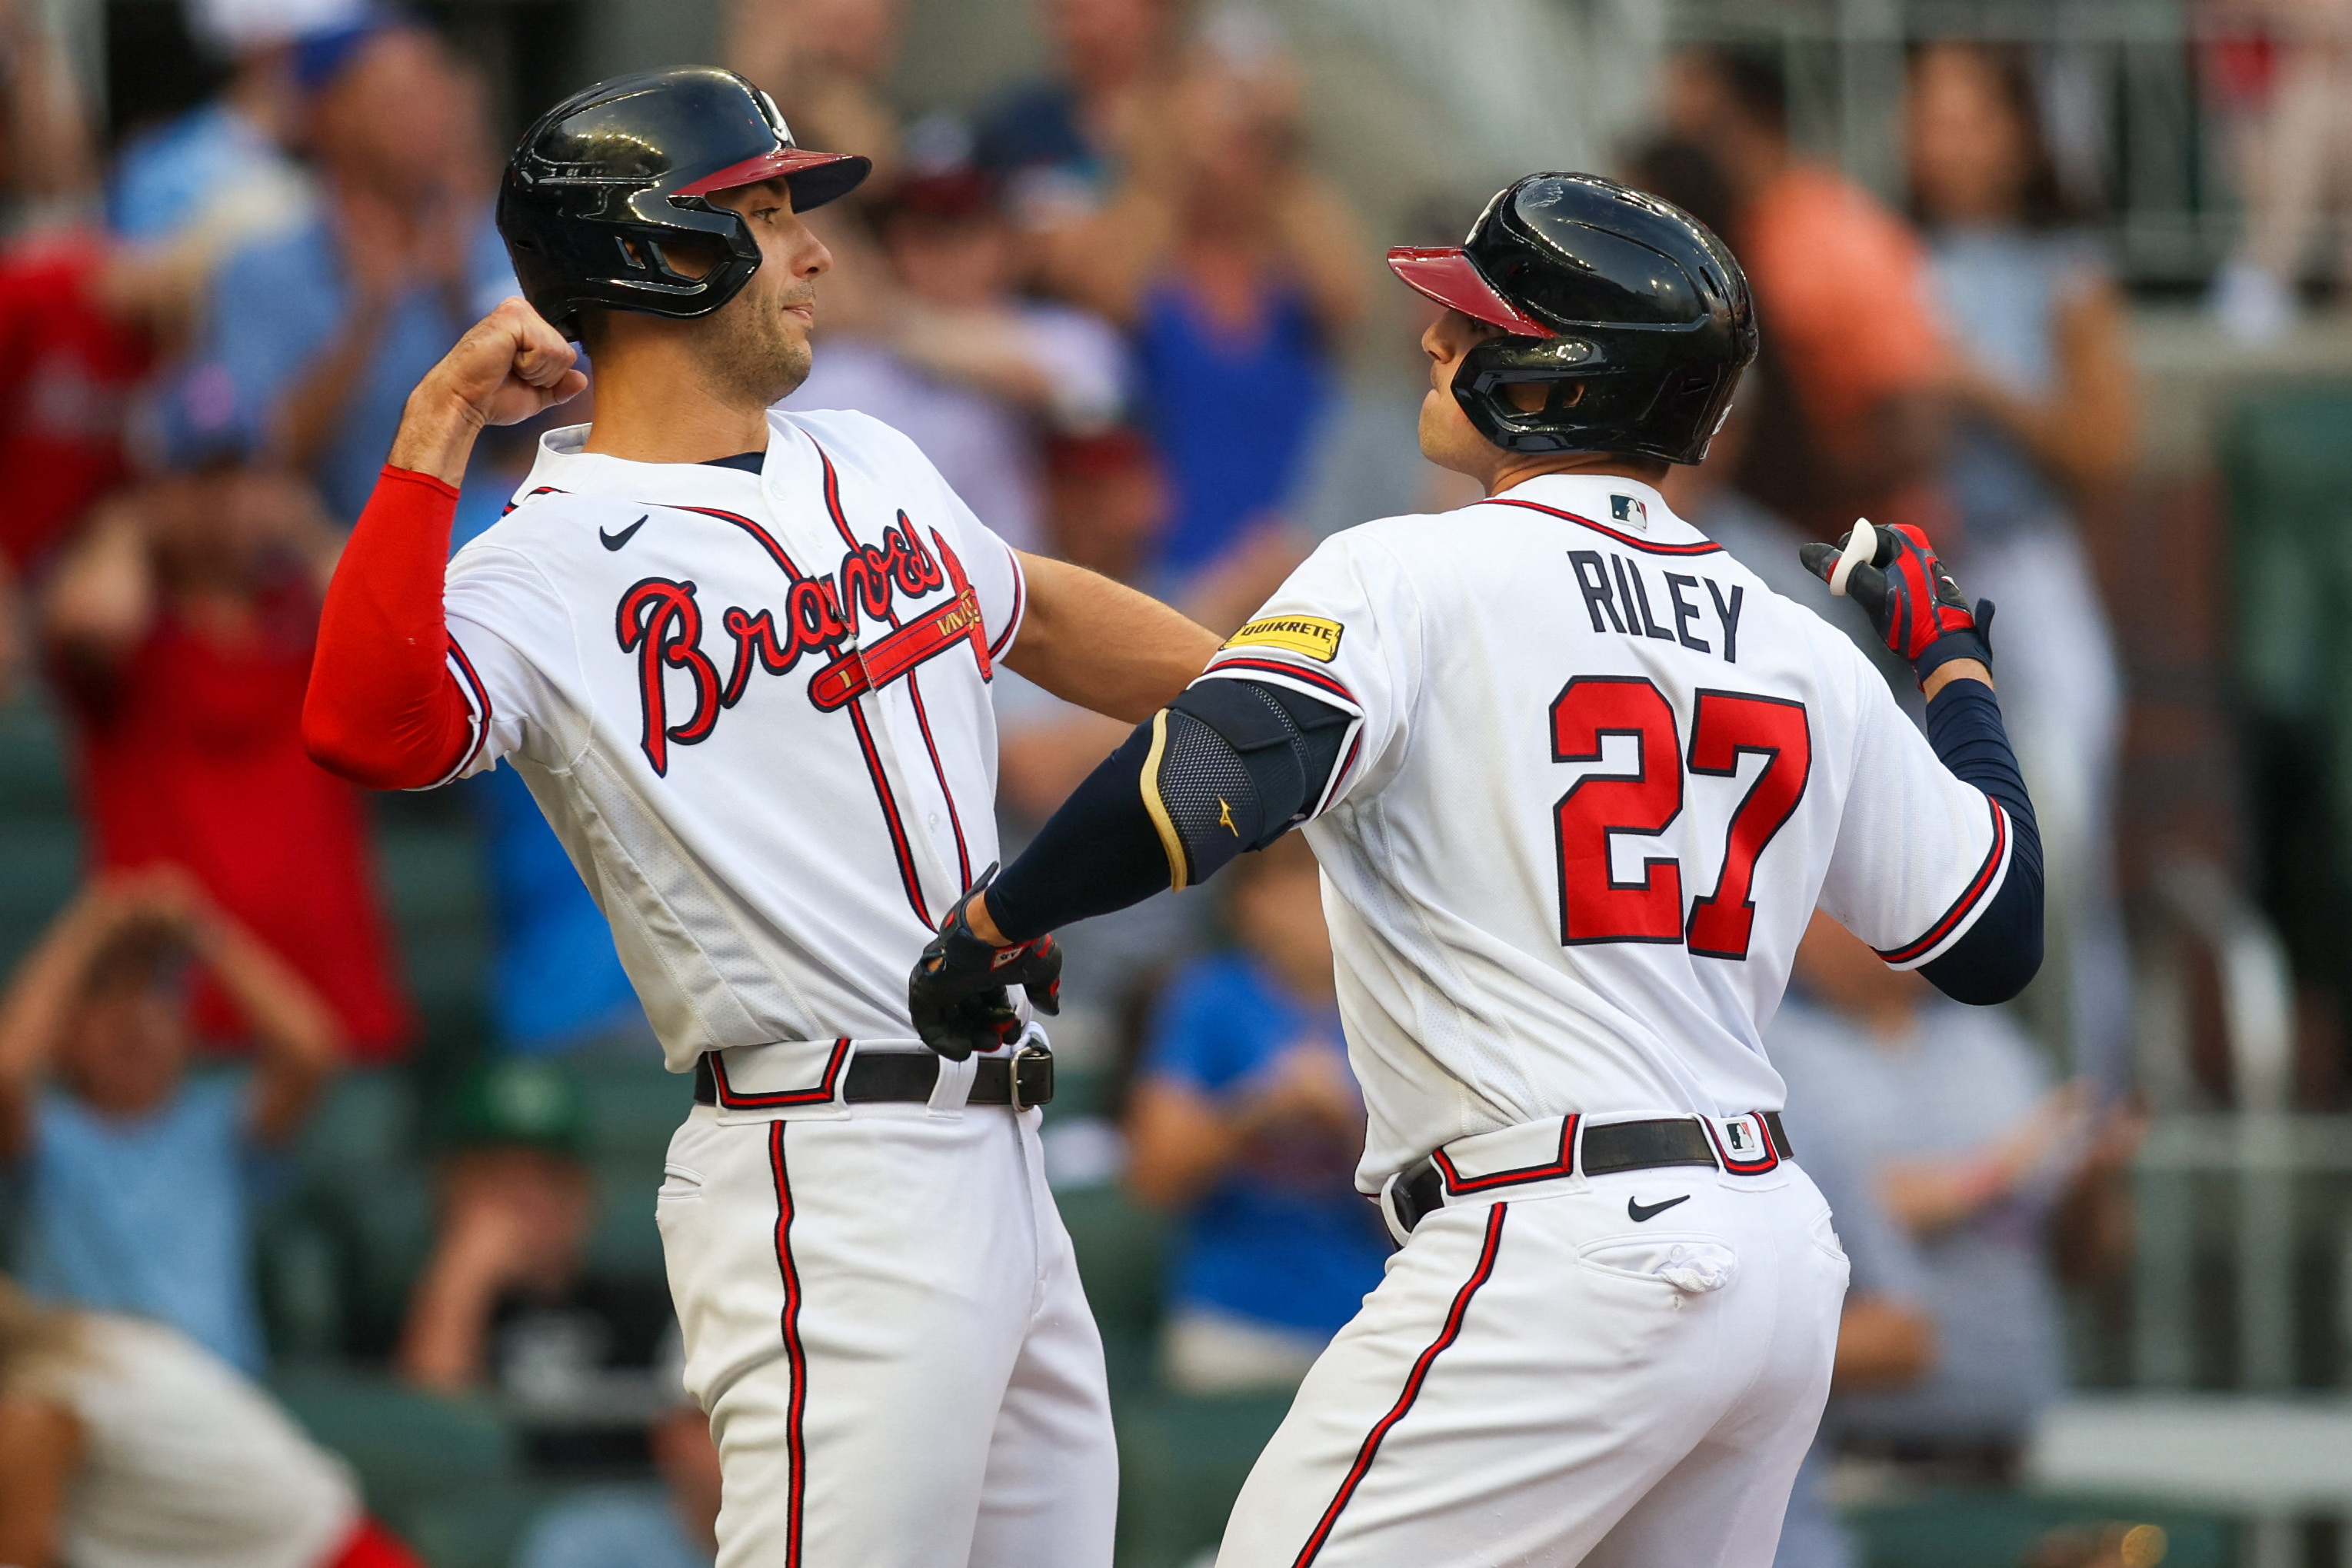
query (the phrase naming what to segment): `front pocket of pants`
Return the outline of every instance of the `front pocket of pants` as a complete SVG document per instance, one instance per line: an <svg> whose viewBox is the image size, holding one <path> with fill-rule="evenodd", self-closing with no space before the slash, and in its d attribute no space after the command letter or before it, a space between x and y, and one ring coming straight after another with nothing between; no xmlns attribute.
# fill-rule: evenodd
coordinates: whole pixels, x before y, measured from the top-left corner
<svg viewBox="0 0 2352 1568"><path fill-rule="evenodd" d="M656 1207L700 1201L704 1187L704 1178L700 1173L689 1167L674 1163L665 1163L664 1179L656 1194Z"/></svg>

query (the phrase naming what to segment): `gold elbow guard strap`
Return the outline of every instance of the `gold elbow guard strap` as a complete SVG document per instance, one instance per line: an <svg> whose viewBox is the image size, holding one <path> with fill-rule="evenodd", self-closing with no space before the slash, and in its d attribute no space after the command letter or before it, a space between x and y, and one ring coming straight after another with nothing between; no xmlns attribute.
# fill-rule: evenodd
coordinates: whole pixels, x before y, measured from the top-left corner
<svg viewBox="0 0 2352 1568"><path fill-rule="evenodd" d="M1189 883L1189 860L1179 832L1169 813L1160 792L1159 779L1166 748L1169 711L1164 708L1154 716L1150 743L1140 780L1143 800L1171 870L1171 891L1182 891Z"/></svg>

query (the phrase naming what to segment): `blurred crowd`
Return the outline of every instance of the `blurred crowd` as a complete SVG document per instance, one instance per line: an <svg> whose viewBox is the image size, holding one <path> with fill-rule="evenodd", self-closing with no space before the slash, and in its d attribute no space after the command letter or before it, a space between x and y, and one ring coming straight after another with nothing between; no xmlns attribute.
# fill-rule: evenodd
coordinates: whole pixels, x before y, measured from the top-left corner
<svg viewBox="0 0 2352 1568"><path fill-rule="evenodd" d="M116 1562L106 1543L202 1526L222 1563L399 1563L405 1550L362 1510L348 1473L268 1403L269 1348L253 1283L254 1217L335 1074L405 1071L418 1041L366 803L307 760L298 730L320 594L416 378L513 282L489 216L501 141L491 83L417 16L361 0L190 0L193 35L229 67L217 97L100 151L57 46L22 2L0 13L9 178L0 308L0 684L48 704L67 733L87 878L0 995L0 1153L21 1218L0 1291L0 1452L38 1457L42 1485L0 1488L0 1563ZM1796 562L1797 541L1837 536L1856 516L1926 526L1969 591L1997 601L2002 706L2042 821L2053 958L2021 1008L1984 1015L1941 1002L1822 920L1769 1046L1790 1077L1792 1139L1836 1203L1856 1272L1836 1400L1782 1551L1792 1566L1846 1560L1826 1498L1838 1455L2005 1480L2035 1416L2064 1384L2058 1287L2116 1267L2115 1173L2131 1148L2128 969L2116 890L2114 794L2123 691L2095 567L2136 450L2123 298L2094 234L2094 196L2053 150L2036 58L2001 45L1923 42L1907 53L1901 205L1798 151L1777 52L1695 46L1665 61L1658 119L1608 170L1700 215L1747 263L1766 346L1706 465L1675 471L1668 498L1772 584L1877 646ZM1314 160L1299 60L1265 11L1167 0L1039 0L1050 66L965 114L905 118L890 95L899 0L734 0L724 36L730 62L775 94L803 144L872 155L877 177L813 220L834 252L814 373L786 406L861 409L908 433L998 534L1139 586L1229 631L1333 528L1473 500L1412 445L1418 392L1391 374L1429 318L1376 302L1378 246L1451 240L1475 209L1433 191L1396 234L1374 235ZM396 1375L437 1395L491 1389L559 1459L627 1428L666 1490L573 1498L536 1522L522 1563L707 1563L717 1474L698 1415L677 1407L675 1333L660 1278L593 1262L596 1201L566 1059L652 1047L600 915L522 786L503 771L465 785L495 937L482 1040L434 1150L435 1232L387 1355ZM1344 1060L1313 857L1292 838L1199 899L1164 899L1072 933L1069 992L1115 1093L1058 1131L1173 1225L1154 1378L1184 1396L1286 1389L1380 1275L1389 1242L1352 1184L1364 1113ZM2318 2L2271 7L2216 47L2252 167L2273 170L2215 308L2250 336L2277 329L2347 140L2341 54L2294 48L2293 29L2343 26ZM1000 673L1003 811L1016 845L1119 737L1117 728ZM541 431L487 437L461 501L460 542L497 522Z"/></svg>

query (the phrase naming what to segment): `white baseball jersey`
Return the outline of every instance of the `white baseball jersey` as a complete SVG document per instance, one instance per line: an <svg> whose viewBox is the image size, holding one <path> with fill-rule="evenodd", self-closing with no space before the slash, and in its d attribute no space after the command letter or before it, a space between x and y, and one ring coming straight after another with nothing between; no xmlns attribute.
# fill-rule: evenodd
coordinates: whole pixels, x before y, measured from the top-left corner
<svg viewBox="0 0 2352 1568"><path fill-rule="evenodd" d="M995 856L996 738L988 684L1022 617L1024 582L1015 555L972 516L906 436L856 413L773 413L762 472L708 465L649 465L582 452L585 425L551 432L511 512L451 561L446 600L455 668L476 709L478 742L459 775L508 759L523 776L612 925L619 954L676 1071L707 1050L759 1046L756 1078L730 1095L747 1111L829 1101L849 1044L917 1047L906 1004L908 967L954 900Z"/></svg>
<svg viewBox="0 0 2352 1568"><path fill-rule="evenodd" d="M1853 644L1806 609L1780 597L1669 509L1654 488L1615 477L1553 475L1455 512L1373 521L1329 538L1218 654L1208 673L1288 683L1360 718L1308 835L1324 870L1343 1019L1370 1119L1360 1184L1373 1191L1388 1175L1450 1140L1566 1113L1738 1115L1782 1106L1782 1084L1760 1047L1806 925L1818 904L1902 967L1933 959L1969 927L2006 874L2011 832L2000 806L1946 770Z"/></svg>
<svg viewBox="0 0 2352 1568"><path fill-rule="evenodd" d="M47 1368L35 1367L29 1392L54 1397L70 1410L80 1428L79 1463L60 1519L60 1560L92 1568L145 1568L163 1562L195 1568L315 1568L333 1562L365 1520L361 1499L346 1463L312 1442L268 1393L208 1351L163 1323L96 1313L83 1320L83 1354Z"/></svg>
<svg viewBox="0 0 2352 1568"><path fill-rule="evenodd" d="M1043 1174L1037 1113L965 1105L976 1062L946 1065L929 1103L844 1103L835 1093L855 1051L922 1051L906 1012L907 972L950 904L996 854L992 671L1019 629L1024 589L1017 558L969 512L906 436L857 413L774 413L761 473L720 465L645 465L583 453L583 426L551 434L512 512L452 560L446 596L454 667L476 706L478 742L459 774L505 759L519 768L597 899L674 1070L713 1050L717 1105L698 1105L672 1141L656 1209L687 1353L687 1385L709 1413L724 1478L719 1531L721 1565L898 1563L908 1568L1092 1568L1110 1557L1117 1455L1098 1342ZM930 1489L919 1518L876 1503L873 1479L911 1463Z"/></svg>

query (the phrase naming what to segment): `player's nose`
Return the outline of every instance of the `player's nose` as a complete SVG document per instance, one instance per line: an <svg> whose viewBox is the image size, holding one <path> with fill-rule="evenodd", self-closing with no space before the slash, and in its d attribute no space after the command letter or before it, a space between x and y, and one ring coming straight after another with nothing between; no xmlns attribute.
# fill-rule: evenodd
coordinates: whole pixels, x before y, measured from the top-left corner
<svg viewBox="0 0 2352 1568"><path fill-rule="evenodd" d="M1420 347L1433 363L1441 361L1445 358L1445 343L1439 330L1444 319L1442 316L1433 320L1421 335Z"/></svg>

